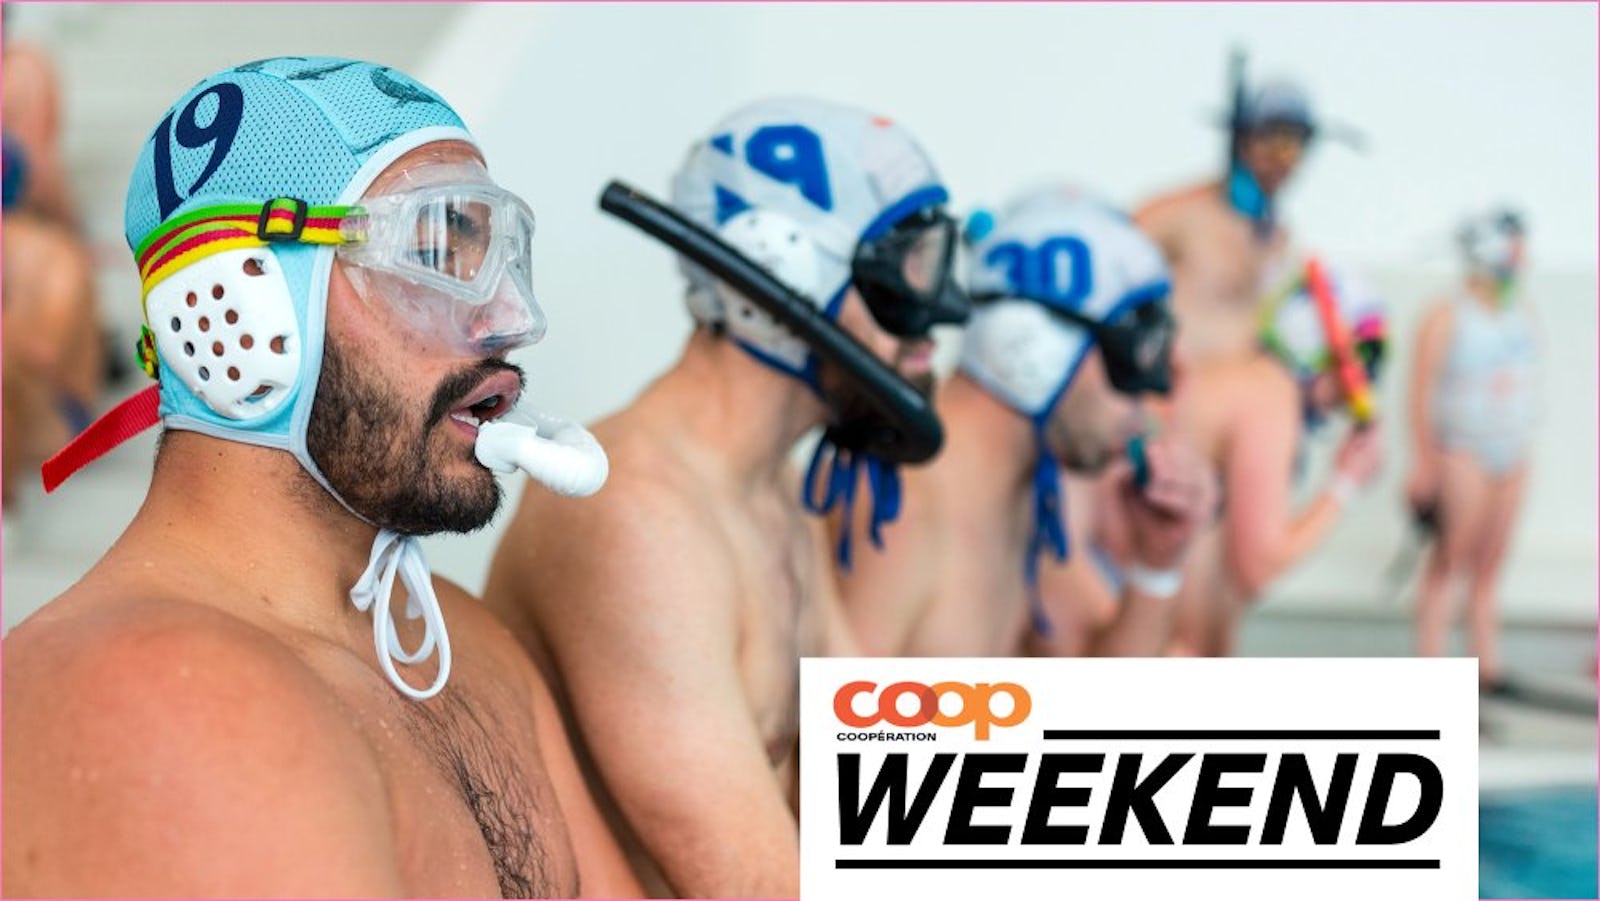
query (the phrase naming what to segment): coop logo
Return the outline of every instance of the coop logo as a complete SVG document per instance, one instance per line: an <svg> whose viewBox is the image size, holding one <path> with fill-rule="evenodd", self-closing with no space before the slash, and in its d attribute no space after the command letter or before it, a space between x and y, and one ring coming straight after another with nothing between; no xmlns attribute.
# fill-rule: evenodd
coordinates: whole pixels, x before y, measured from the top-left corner
<svg viewBox="0 0 1600 901"><path fill-rule="evenodd" d="M909 681L893 682L879 690L879 684L871 681L852 681L839 688L834 697L834 712L839 722L853 729L869 729L880 724L914 729L929 724L940 727L960 727L972 725L974 739L988 741L992 727L1013 727L1026 720L1032 709L1032 700L1028 691L1018 684L1009 682L969 684L949 681L927 684ZM997 696L1009 697L1009 704L996 704ZM840 733L842 740L849 733Z"/></svg>

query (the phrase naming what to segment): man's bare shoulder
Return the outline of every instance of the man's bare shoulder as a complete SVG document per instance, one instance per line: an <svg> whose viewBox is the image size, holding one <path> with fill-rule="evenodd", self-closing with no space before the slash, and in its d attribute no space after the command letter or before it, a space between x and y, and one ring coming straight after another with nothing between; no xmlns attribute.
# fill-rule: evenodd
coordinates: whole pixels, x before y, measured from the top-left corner
<svg viewBox="0 0 1600 901"><path fill-rule="evenodd" d="M703 596L727 582L736 564L724 522L727 488L667 431L645 427L631 428L623 415L597 425L594 430L611 460L607 485L588 498L561 498L529 483L517 515L502 543L495 567L505 569L506 578L491 577L491 585L518 596L518 604L546 611L539 618L595 615L612 605L631 607L642 602L668 603L687 584Z"/></svg>
<svg viewBox="0 0 1600 901"><path fill-rule="evenodd" d="M509 679L516 675L518 684L522 684L522 676L538 677L529 659L504 622L496 617L482 601L451 580L435 574L432 578L433 587L450 634L453 646L464 649L470 644L472 657L487 659L494 671Z"/></svg>
<svg viewBox="0 0 1600 901"><path fill-rule="evenodd" d="M608 548L644 543L671 544L670 538L709 533L717 527L709 496L720 493L723 488L665 445L637 436L606 441L611 470L606 485L594 496L578 499L558 498L530 484L528 489L538 519L518 524L547 535L550 540L599 550L606 557Z"/></svg>
<svg viewBox="0 0 1600 901"><path fill-rule="evenodd" d="M142 738L155 738L168 729L185 738L189 748L243 740L242 725L271 726L260 734L270 738L278 727L320 725L330 740L360 737L327 683L283 637L242 619L204 605L172 599L130 599L119 604L77 603L68 595L53 603L67 608L56 614L49 608L15 628L4 641L6 716L41 714L42 723L16 722L17 727L42 726L40 736L88 738L126 728Z"/></svg>
<svg viewBox="0 0 1600 901"><path fill-rule="evenodd" d="M64 606L18 626L5 641L4 724L7 754L4 791L6 840L8 886L72 893L105 886L132 893L275 893L283 889L328 893L332 886L374 892L395 888L385 789L376 756L330 688L282 638L220 611L176 600L129 600L112 605L67 598L57 601ZM338 874L335 847L359 828L348 873Z"/></svg>
<svg viewBox="0 0 1600 901"><path fill-rule="evenodd" d="M1259 434L1261 430L1280 431L1284 421L1293 422L1298 427L1301 405L1301 390L1294 377L1283 364L1265 353L1256 353L1225 365L1226 374L1220 385L1220 396L1229 414L1230 430L1236 437Z"/></svg>
<svg viewBox="0 0 1600 901"><path fill-rule="evenodd" d="M1216 182L1206 181L1158 194L1140 205L1134 213L1135 220L1143 226L1150 222L1181 218L1192 211L1214 208L1217 204Z"/></svg>
<svg viewBox="0 0 1600 901"><path fill-rule="evenodd" d="M1259 402L1263 401L1298 406L1299 386L1294 377L1283 363L1263 351L1246 356L1232 371L1232 381L1238 391L1246 393L1249 399Z"/></svg>

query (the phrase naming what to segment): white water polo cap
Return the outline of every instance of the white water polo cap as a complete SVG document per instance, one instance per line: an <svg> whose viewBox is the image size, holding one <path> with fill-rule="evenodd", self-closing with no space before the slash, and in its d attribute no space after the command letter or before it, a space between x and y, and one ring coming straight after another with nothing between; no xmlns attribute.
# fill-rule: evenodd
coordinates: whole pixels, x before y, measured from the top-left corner
<svg viewBox="0 0 1600 901"><path fill-rule="evenodd" d="M1070 187L1051 187L1016 198L973 243L969 252L970 290L976 304L962 343L960 368L993 395L1042 426L1091 348L1099 343L1113 385L1123 391L1166 390L1172 326L1165 304L1171 287L1160 250L1121 212Z"/></svg>
<svg viewBox="0 0 1600 901"><path fill-rule="evenodd" d="M879 328L900 338L924 338L935 324L964 322L969 303L952 276L958 240L956 225L942 210L949 196L927 154L906 130L884 117L853 107L803 97L757 101L724 118L706 139L695 144L673 181L672 206L808 300L828 321L837 319L849 289L854 287ZM869 536L881 548L881 528L898 517L900 491L896 463L873 456L871 436L884 424L870 413L854 422L831 422L807 469L801 498L807 509L821 515L842 506L844 523L836 552L842 566L851 566L850 525L857 484L865 470L871 504ZM689 282L689 308L699 322L718 326L757 361L797 379L833 408L822 388L819 357L806 343L757 304L686 259L680 260ZM937 435L938 425L930 406L925 413ZM822 479L824 457L831 456L827 479ZM853 380L859 375L846 366L842 376Z"/></svg>
<svg viewBox="0 0 1600 901"><path fill-rule="evenodd" d="M878 324L895 335L920 338L932 324L962 321L966 305L951 276L955 246L955 224L941 214L949 196L927 155L907 131L885 118L850 106L803 98L781 98L756 102L724 118L706 139L696 143L673 180L671 204L812 301L831 318L836 317L847 290L854 282ZM769 314L686 259L690 312L702 323L719 325L754 357L817 388L816 360L804 343Z"/></svg>

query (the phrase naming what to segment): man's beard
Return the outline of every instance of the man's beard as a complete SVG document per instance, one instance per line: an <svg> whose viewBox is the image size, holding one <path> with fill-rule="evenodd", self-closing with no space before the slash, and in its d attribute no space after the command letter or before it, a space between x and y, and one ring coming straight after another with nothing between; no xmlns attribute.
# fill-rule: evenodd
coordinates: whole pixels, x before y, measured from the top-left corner
<svg viewBox="0 0 1600 901"><path fill-rule="evenodd" d="M852 434L864 426L883 423L883 415L870 400L868 394L852 379L837 377L823 381L824 395L832 412L830 424ZM932 373L921 373L916 375L900 375L904 380L910 384L924 397L930 397L935 385L935 379Z"/></svg>
<svg viewBox="0 0 1600 901"><path fill-rule="evenodd" d="M1061 440L1062 448L1058 461L1063 467L1076 474L1090 476L1097 475L1104 471L1116 456L1115 449L1103 443L1092 442L1075 433L1067 432Z"/></svg>
<svg viewBox="0 0 1600 901"><path fill-rule="evenodd" d="M1103 472L1123 449L1111 442L1109 429L1096 414L1095 403L1098 399L1091 394L1073 391L1069 389L1058 402L1058 407L1051 413L1046 428L1046 446L1052 450L1061 466L1078 475L1093 476ZM1096 429L1105 427L1109 430L1103 434Z"/></svg>
<svg viewBox="0 0 1600 901"><path fill-rule="evenodd" d="M460 452L446 444L446 435L434 428L486 377L503 370L521 371L502 360L484 360L447 378L439 385L418 428L418 413L406 409L382 383L369 377L330 340L325 347L323 365L307 429L307 449L333 490L359 515L381 528L408 535L425 535L443 532L470 532L489 524L502 500L502 490L490 470L480 467L470 478L446 478L445 464Z"/></svg>

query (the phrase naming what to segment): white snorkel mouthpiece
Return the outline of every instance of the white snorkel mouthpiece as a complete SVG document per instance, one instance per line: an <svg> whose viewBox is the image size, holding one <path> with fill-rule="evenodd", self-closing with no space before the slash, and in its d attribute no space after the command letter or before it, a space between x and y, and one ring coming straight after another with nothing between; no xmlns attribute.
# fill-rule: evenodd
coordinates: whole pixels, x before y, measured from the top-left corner
<svg viewBox="0 0 1600 901"><path fill-rule="evenodd" d="M568 497L584 497L594 494L603 486L609 473L608 457L593 435L581 425L523 406L479 427L475 450L476 460L493 471L507 474L519 470L557 494Z"/></svg>

